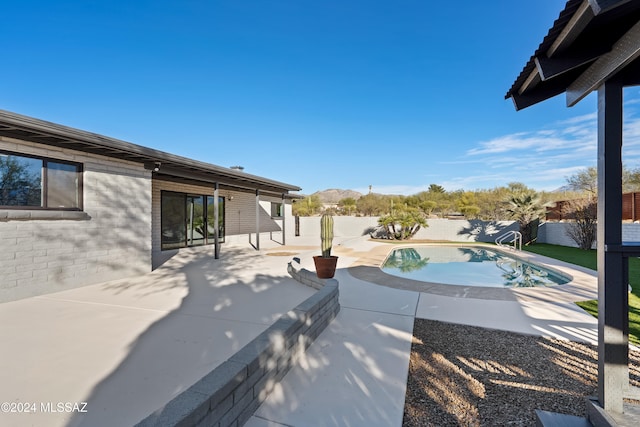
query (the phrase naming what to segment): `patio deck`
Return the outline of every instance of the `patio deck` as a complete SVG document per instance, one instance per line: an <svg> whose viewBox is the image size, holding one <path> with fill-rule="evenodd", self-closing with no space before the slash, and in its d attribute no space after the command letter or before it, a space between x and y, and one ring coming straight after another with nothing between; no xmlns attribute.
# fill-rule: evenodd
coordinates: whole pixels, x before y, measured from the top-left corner
<svg viewBox="0 0 640 427"><path fill-rule="evenodd" d="M3 342L0 402L87 402L87 413L0 414L2 426L132 425L180 393L268 327L279 316L315 292L288 277L285 264L295 255L301 257L303 267L311 269L317 239L291 239L288 247L275 247L257 252L250 249L224 248L221 260L212 260L203 249L182 253L151 274L135 280L112 282L0 305L0 338ZM250 427L279 426L333 425L401 426L414 318L419 317L592 342L596 336L596 320L572 305L569 298L554 302L534 296L512 300L467 298L462 295L420 292L377 285L373 276L365 280L348 266L376 265L380 244L361 238L339 241L334 250L340 257L336 278L340 283L341 311L329 327L313 343L298 366L294 366L247 423Z"/></svg>

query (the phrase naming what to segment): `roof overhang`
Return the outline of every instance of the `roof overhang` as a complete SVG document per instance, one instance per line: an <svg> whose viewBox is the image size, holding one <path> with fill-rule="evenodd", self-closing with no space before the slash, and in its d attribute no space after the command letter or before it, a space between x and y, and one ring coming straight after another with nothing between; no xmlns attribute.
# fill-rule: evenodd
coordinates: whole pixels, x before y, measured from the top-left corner
<svg viewBox="0 0 640 427"><path fill-rule="evenodd" d="M155 179L174 181L204 185L213 185L217 183L222 188L232 189L240 191L258 191L262 193L297 199L296 194L289 194L290 191L301 191L299 187L250 174L234 169L215 165L179 156L130 143L120 140L5 111L0 109L0 136L90 153L143 164L145 168L152 170Z"/></svg>
<svg viewBox="0 0 640 427"><path fill-rule="evenodd" d="M512 99L517 111L566 92L567 106L573 106L597 88L605 81L615 78L624 86L640 84L640 1L630 0L569 0L552 27L505 96Z"/></svg>

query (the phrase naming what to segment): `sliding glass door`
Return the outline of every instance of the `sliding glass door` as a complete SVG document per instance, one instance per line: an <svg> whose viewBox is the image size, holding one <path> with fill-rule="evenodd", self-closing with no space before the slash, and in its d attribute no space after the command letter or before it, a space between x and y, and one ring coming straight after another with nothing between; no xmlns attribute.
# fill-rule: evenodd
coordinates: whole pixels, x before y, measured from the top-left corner
<svg viewBox="0 0 640 427"><path fill-rule="evenodd" d="M214 196L207 196L207 228L208 244L214 244L215 218L215 213ZM220 242L224 242L225 231L224 230L224 197L219 197L219 203L218 207L219 213L219 220L218 224L219 240Z"/></svg>
<svg viewBox="0 0 640 427"><path fill-rule="evenodd" d="M187 222L186 226L187 232L187 246L193 246L204 245L206 236L205 223L204 196L186 195L187 217Z"/></svg>
<svg viewBox="0 0 640 427"><path fill-rule="evenodd" d="M215 208L213 196L196 195L163 191L161 197L161 246L162 250L174 249L183 247L196 246L215 243ZM219 197L219 219L218 223L219 241L224 242L224 197Z"/></svg>
<svg viewBox="0 0 640 427"><path fill-rule="evenodd" d="M173 249L186 246L186 219L185 198L185 194L166 192L162 192L161 203L161 244L162 250Z"/></svg>

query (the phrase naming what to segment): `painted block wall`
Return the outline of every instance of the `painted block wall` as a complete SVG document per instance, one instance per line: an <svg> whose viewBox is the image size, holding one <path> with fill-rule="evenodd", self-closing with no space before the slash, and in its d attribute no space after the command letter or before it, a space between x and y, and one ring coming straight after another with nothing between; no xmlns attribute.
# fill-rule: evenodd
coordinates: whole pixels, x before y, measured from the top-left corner
<svg viewBox="0 0 640 427"><path fill-rule="evenodd" d="M234 194L233 200L228 201L225 212L226 216L226 241L233 244L238 243L251 243L255 244L256 222L256 195L253 193L245 193L239 192ZM279 219L272 219L271 214L271 202L281 203L281 199L264 195L260 195L260 230L261 234L260 239L267 239L273 236L274 239L281 240L282 221Z"/></svg>
<svg viewBox="0 0 640 427"><path fill-rule="evenodd" d="M539 238L539 242L572 247L579 247L571 238L567 236L567 230L570 225L569 223L559 222L547 222L541 225L540 229L543 236ZM622 242L640 242L640 223L622 223ZM591 249L596 249L596 243L594 242Z"/></svg>
<svg viewBox="0 0 640 427"><path fill-rule="evenodd" d="M517 223L512 221L451 220L445 219L428 219L429 227L420 229L414 238L419 239L453 241L465 241L494 242L496 238L508 231L516 231L520 228ZM356 237L366 235L377 226L378 217L356 217L334 216L334 233L336 237ZM546 222L541 224L538 230L538 242L571 247L579 247L566 233L570 223L558 222ZM319 236L320 230L320 217L300 217L300 236ZM640 223L622 223L622 242L640 242ZM596 248L595 242L592 249Z"/></svg>
<svg viewBox="0 0 640 427"><path fill-rule="evenodd" d="M136 275L151 271L151 175L141 165L76 151L36 144L0 136L0 149L14 152L82 163L84 168L83 181L84 213L75 212L18 210L0 210L0 301L8 301Z"/></svg>
<svg viewBox="0 0 640 427"><path fill-rule="evenodd" d="M428 219L429 227L421 228L416 235L416 239L459 241L471 241L492 242L500 235L510 230L518 230L518 225L512 221L478 221L435 219ZM360 217L334 216L334 236L339 237L354 237L367 235L378 227L378 217ZM300 236L319 236L320 230L320 217L300 217Z"/></svg>

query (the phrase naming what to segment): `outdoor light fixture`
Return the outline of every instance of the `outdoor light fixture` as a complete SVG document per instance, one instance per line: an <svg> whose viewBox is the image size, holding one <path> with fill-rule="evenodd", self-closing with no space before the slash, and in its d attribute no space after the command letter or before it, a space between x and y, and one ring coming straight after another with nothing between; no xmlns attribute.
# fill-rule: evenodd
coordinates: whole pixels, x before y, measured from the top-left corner
<svg viewBox="0 0 640 427"><path fill-rule="evenodd" d="M154 172L158 172L160 170L161 164L160 162L155 162L153 170Z"/></svg>

